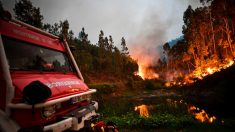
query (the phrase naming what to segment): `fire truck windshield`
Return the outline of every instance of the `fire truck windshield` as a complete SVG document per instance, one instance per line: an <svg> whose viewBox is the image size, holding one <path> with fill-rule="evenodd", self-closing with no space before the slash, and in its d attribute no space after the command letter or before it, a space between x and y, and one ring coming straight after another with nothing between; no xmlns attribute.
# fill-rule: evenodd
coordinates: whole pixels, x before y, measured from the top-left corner
<svg viewBox="0 0 235 132"><path fill-rule="evenodd" d="M67 57L64 53L35 45L13 39L6 37L2 36L4 47L8 61L11 70L35 71L59 72L71 72L74 70L73 69L69 62Z"/></svg>

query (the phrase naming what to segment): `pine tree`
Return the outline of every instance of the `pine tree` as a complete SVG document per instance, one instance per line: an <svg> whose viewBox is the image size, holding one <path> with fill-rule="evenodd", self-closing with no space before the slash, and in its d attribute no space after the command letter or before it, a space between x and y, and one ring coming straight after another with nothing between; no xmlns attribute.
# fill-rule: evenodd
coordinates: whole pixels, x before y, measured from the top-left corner
<svg viewBox="0 0 235 132"><path fill-rule="evenodd" d="M109 47L109 41L107 37L105 37L104 40L104 46L106 51L108 51Z"/></svg>
<svg viewBox="0 0 235 132"><path fill-rule="evenodd" d="M112 52L113 48L114 50L114 46L113 43L114 45L113 39L111 35L109 35L109 44L108 51Z"/></svg>
<svg viewBox="0 0 235 132"><path fill-rule="evenodd" d="M88 39L88 34L85 33L85 28L83 27L81 32L79 34L79 39L82 43L83 44L89 44L90 42Z"/></svg>
<svg viewBox="0 0 235 132"><path fill-rule="evenodd" d="M105 45L104 36L104 32L101 30L99 35L98 46L99 47L98 52L98 66L97 66L99 70L104 69L104 65L103 67L105 60Z"/></svg>
<svg viewBox="0 0 235 132"><path fill-rule="evenodd" d="M128 49L126 45L126 42L124 37L122 37L121 42L121 50L122 48L121 53L125 55L129 55L129 53Z"/></svg>
<svg viewBox="0 0 235 132"><path fill-rule="evenodd" d="M101 30L99 35L98 46L103 49L104 47L104 32Z"/></svg>
<svg viewBox="0 0 235 132"><path fill-rule="evenodd" d="M24 22L36 27L41 28L42 30L43 26L43 22L42 24L43 17L40 12L40 8L37 8L32 5L31 1L27 0L18 0L20 1L16 1L16 3L14 9L16 19L17 19Z"/></svg>

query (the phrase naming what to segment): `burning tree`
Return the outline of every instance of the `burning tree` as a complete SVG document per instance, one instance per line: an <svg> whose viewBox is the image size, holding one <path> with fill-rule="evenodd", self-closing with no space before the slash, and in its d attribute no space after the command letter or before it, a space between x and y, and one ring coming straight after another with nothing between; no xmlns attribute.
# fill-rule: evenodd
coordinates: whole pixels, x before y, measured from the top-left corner
<svg viewBox="0 0 235 132"><path fill-rule="evenodd" d="M159 72L161 68L162 73L166 80L170 81L174 80L175 82L177 79L183 83L189 83L194 82L195 79L201 79L205 76L221 70L222 69L230 66L234 63L235 49L235 37L231 37L235 35L234 23L235 24L235 0L209 0L207 1L203 0L200 2L210 2L210 6L199 7L194 10L190 5L184 13L183 21L184 19L183 32L184 36L183 40L179 40L176 44L170 47L168 43L164 44L163 47L164 53L166 57L165 60L160 60L167 63L166 65L158 64L157 69ZM169 78L169 74L174 76L169 79ZM177 72L177 74L173 73Z"/></svg>

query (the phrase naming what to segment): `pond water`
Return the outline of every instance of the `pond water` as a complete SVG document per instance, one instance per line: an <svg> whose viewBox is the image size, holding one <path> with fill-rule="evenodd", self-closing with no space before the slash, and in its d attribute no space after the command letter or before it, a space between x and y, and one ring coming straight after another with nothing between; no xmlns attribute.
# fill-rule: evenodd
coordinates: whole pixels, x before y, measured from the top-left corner
<svg viewBox="0 0 235 132"><path fill-rule="evenodd" d="M161 90L147 91L136 94L124 96L116 96L100 95L95 97L99 103L99 111L101 115L103 120L111 120L115 122L122 127L122 129L137 127L141 129L154 129L158 128L158 130L165 129L177 128L181 129L185 127L191 127L195 125L198 127L202 126L204 131L204 127L213 129L213 128L217 129L217 127L221 129L228 128L223 124L225 123L224 119L218 119L214 116L209 114L203 109L201 109L183 100L181 95L173 90L159 89ZM214 124L212 128L210 124ZM144 124L142 127L140 125ZM202 122L205 124L204 126Z"/></svg>

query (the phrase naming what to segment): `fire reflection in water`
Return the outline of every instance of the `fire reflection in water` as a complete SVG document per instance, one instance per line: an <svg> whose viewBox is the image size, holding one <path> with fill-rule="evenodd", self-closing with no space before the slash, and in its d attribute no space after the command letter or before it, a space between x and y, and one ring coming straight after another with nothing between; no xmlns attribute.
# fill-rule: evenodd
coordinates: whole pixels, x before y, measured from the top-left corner
<svg viewBox="0 0 235 132"><path fill-rule="evenodd" d="M214 116L210 116L204 111L206 110L201 109L201 110L198 108L194 106L189 106L188 111L190 113L194 115L196 119L200 121L201 122L205 122L212 123L215 119L216 121L216 117Z"/></svg>
<svg viewBox="0 0 235 132"><path fill-rule="evenodd" d="M201 122L206 122L211 123L216 120L216 117L214 116L212 116L206 113L206 111L197 107L196 107L193 105L189 105L183 100L175 101L177 100L166 99L168 100L166 100L169 105L176 108L181 104L187 105L188 109L188 112L193 115L194 115L195 119L196 119ZM221 121L222 125L224 122L225 121Z"/></svg>
<svg viewBox="0 0 235 132"><path fill-rule="evenodd" d="M143 117L148 118L149 116L148 106L143 104L144 105L135 106L134 110L135 108L135 111L139 111L141 117Z"/></svg>

